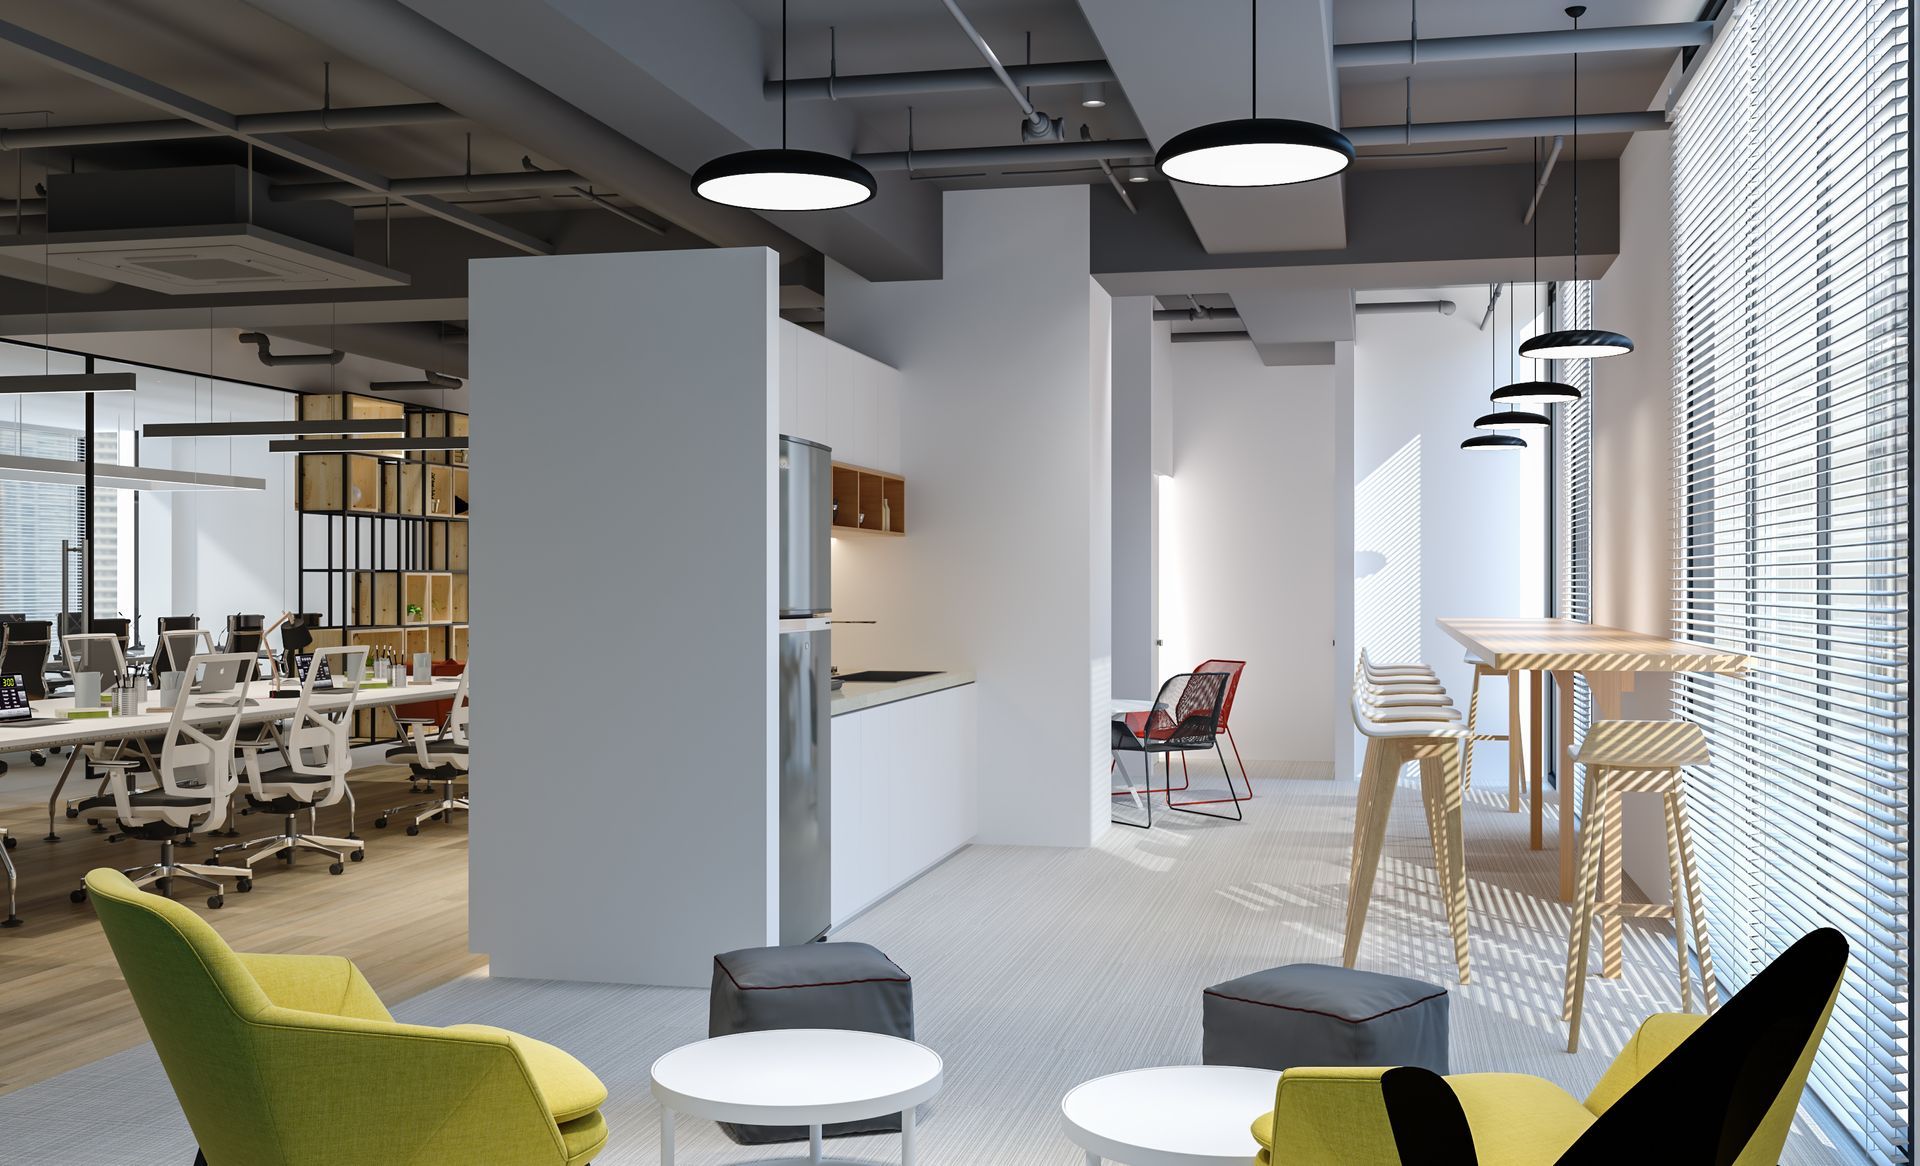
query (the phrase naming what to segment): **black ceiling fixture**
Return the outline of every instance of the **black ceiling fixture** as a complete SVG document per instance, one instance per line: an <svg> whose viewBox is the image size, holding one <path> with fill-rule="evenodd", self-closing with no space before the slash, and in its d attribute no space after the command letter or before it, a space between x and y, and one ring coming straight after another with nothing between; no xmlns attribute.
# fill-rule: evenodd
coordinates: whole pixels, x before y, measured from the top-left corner
<svg viewBox="0 0 1920 1166"><path fill-rule="evenodd" d="M1522 355L1537 359L1594 359L1633 352L1633 341L1624 334L1604 329L1584 328L1545 332L1530 339L1519 348ZM1578 282L1579 239L1579 55L1573 53L1573 120L1570 149L1572 174L1573 282ZM1574 5L1565 9L1577 33L1580 17L1587 11L1584 5Z"/></svg>
<svg viewBox="0 0 1920 1166"><path fill-rule="evenodd" d="M1556 381L1535 379L1513 382L1494 391L1490 399L1496 404L1523 405L1547 405L1573 402L1581 399L1583 393L1574 386ZM1538 237L1540 216L1536 214L1533 220L1532 264L1533 316L1537 321L1540 317L1539 306ZM1533 181L1538 184L1539 146L1537 138L1534 143L1534 168ZM1537 359L1527 348L1531 341L1518 347L1520 354Z"/></svg>
<svg viewBox="0 0 1920 1166"><path fill-rule="evenodd" d="M1251 12L1250 50L1252 55L1250 117L1206 124L1182 132L1167 141L1156 154L1155 167L1168 179L1196 185L1224 187L1270 187L1308 182L1340 173L1355 159L1356 151L1350 140L1336 129L1310 122L1257 116L1257 0L1249 0Z"/></svg>
<svg viewBox="0 0 1920 1166"><path fill-rule="evenodd" d="M1473 425L1476 429L1497 431L1502 430L1523 430L1531 428L1547 428L1551 426L1551 420L1547 415L1537 412L1510 407L1480 416ZM1507 297L1509 305L1509 342L1516 333L1515 324L1515 298L1509 283ZM1510 346L1509 351L1509 376L1511 385L1514 357ZM1497 403L1512 403L1499 397L1500 390L1496 389L1491 397ZM1497 320L1493 326L1497 333Z"/></svg>
<svg viewBox="0 0 1920 1166"><path fill-rule="evenodd" d="M1515 449L1526 449L1528 442L1509 432L1491 432L1477 435L1462 441L1460 449L1476 451ZM1538 418L1538 425L1550 424L1547 418L1536 414L1521 414L1497 411L1478 418L1474 428L1486 430L1509 430L1518 429L1529 423L1518 421L1520 417ZM1493 300L1499 293L1498 284L1489 285L1490 300L1487 319L1489 335L1489 380L1491 385L1497 378L1498 329Z"/></svg>
<svg viewBox="0 0 1920 1166"><path fill-rule="evenodd" d="M781 0L781 148L734 152L706 162L690 178L693 192L710 202L761 211L804 211L838 209L862 203L872 198L877 188L872 173L849 159L832 154L788 148L787 1Z"/></svg>

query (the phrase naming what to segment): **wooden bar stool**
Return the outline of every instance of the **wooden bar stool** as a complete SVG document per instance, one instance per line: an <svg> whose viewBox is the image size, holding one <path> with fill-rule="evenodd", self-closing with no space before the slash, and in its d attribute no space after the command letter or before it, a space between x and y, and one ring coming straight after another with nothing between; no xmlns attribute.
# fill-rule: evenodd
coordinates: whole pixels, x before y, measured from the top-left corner
<svg viewBox="0 0 1920 1166"><path fill-rule="evenodd" d="M1699 956L1705 1012L1718 1008L1718 995L1702 894L1694 859L1681 768L1710 761L1701 727L1688 721L1597 721L1588 730L1575 761L1585 767L1585 791L1579 846L1579 875L1570 930L1563 1016L1570 1023L1568 1051L1577 1052L1594 917L1613 922L1626 916L1673 919L1683 1012L1692 1010L1692 996L1686 930L1688 917ZM1620 859L1621 797L1628 793L1658 793L1663 800L1672 905L1623 903L1616 878ZM1607 975L1618 975L1620 942L1617 922L1606 934L1603 967ZM1608 869L1607 889L1600 889L1603 859Z"/></svg>
<svg viewBox="0 0 1920 1166"><path fill-rule="evenodd" d="M1356 687L1350 705L1354 724L1368 738L1357 801L1343 960L1345 967L1355 966L1400 769L1409 761L1420 762L1421 790L1442 898L1461 984L1469 981L1467 886L1462 828L1461 757L1466 730L1458 711L1450 707L1382 708L1368 703L1364 687Z"/></svg>

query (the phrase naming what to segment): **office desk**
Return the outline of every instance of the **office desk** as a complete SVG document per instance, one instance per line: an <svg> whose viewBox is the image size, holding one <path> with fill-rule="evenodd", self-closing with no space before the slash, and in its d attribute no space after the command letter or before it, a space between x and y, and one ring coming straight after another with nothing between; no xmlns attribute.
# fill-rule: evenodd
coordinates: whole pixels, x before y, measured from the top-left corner
<svg viewBox="0 0 1920 1166"><path fill-rule="evenodd" d="M171 712L143 712L135 715L88 718L20 728L0 727L0 753L68 747L73 748L48 803L49 821L48 841L58 841L55 823L64 786L81 755L80 746L162 735L170 722ZM355 710L388 707L453 697L458 687L459 677L434 677L430 684L360 689L355 700ZM299 703L296 697L270 698L271 681L253 681L248 687L248 696L259 703L241 709L240 724L254 725L291 718ZM214 698L194 698L185 719L194 724L213 722L230 713L230 709L209 702ZM73 706L71 696L32 702L36 716L53 716ZM150 692L148 708L159 694Z"/></svg>
<svg viewBox="0 0 1920 1166"><path fill-rule="evenodd" d="M1742 675L1750 660L1740 653L1568 619L1453 618L1437 620L1438 625L1463 646L1510 676L1531 672L1531 747L1528 767L1532 770L1531 845L1541 849L1543 770L1540 747L1541 673L1554 674L1559 695L1559 848L1561 900L1572 900L1575 849L1573 764L1574 674L1586 677L1592 698L1593 720L1619 719L1622 694L1632 690L1637 674L1691 672Z"/></svg>

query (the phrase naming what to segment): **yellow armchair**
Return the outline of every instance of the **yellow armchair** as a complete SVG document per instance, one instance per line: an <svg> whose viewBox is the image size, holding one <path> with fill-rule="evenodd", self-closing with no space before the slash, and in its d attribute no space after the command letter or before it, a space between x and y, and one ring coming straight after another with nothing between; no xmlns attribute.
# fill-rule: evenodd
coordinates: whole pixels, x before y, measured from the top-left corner
<svg viewBox="0 0 1920 1166"><path fill-rule="evenodd" d="M1840 985L1849 948L1838 932L1824 928L1805 937L1774 961L1713 1016L1659 1013L1643 1023L1583 1102L1545 1079L1516 1074L1483 1073L1440 1076L1413 1068L1293 1068L1282 1073L1273 1110L1252 1123L1263 1166L1569 1166L1629 1160L1629 1155L1708 1166L1770 1166L1778 1160Z"/></svg>
<svg viewBox="0 0 1920 1166"><path fill-rule="evenodd" d="M98 868L85 877L95 908L207 1166L585 1166L608 1140L600 1109L607 1090L590 1070L554 1046L488 1026L426 1027L396 1023L353 963L337 957L233 953L208 924L183 906L137 889L119 872ZM386 1117L399 1095L408 1098L409 1118Z"/></svg>

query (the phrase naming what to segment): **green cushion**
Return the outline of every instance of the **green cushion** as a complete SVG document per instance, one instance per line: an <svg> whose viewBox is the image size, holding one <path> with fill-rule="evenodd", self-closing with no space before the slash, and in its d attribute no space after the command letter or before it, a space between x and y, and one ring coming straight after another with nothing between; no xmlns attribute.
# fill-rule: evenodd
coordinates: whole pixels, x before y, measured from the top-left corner
<svg viewBox="0 0 1920 1166"><path fill-rule="evenodd" d="M564 1124L596 1112L608 1097L607 1089L594 1073L570 1054L550 1044L496 1027L477 1024L463 1024L450 1027L445 1031L483 1033L506 1038L525 1061L556 1123Z"/></svg>

